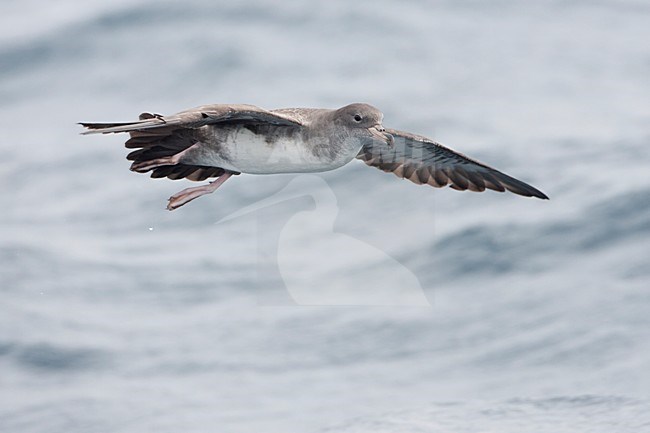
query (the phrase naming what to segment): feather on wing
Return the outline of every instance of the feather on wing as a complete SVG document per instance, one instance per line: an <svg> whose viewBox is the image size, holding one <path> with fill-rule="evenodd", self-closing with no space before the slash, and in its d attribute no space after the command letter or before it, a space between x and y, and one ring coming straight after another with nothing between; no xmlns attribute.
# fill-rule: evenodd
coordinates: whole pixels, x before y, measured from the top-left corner
<svg viewBox="0 0 650 433"><path fill-rule="evenodd" d="M506 190L524 196L548 199L545 194L532 186L512 177L478 161L472 159L423 136L387 128L386 133L393 135L394 141L392 146L376 141L363 147L357 156L368 165L376 167L384 171L393 173L399 177L407 179L417 184L426 184L436 187L442 187L448 185L453 189L460 190L483 191L489 189L501 192Z"/></svg>

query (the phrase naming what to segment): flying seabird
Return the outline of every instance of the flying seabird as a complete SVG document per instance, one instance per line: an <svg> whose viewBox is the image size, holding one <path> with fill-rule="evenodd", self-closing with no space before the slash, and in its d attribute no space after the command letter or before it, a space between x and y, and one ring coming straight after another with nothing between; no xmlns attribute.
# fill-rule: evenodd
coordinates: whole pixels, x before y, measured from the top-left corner
<svg viewBox="0 0 650 433"><path fill-rule="evenodd" d="M208 184L182 190L169 198L167 209L174 210L203 195L213 192L233 175L323 172L338 168L357 158L372 166L419 184L441 187L448 185L455 190L483 191L489 189L501 192L507 190L523 196L549 199L544 193L527 184L423 136L382 127L383 113L369 104L355 103L336 109L292 108L266 110L252 105L226 104L204 105L169 116L142 112L138 121L119 123L81 123L87 130L82 134L128 132L130 137L125 144L127 148L134 149L126 158L132 162L131 170L141 173L152 171L151 178L187 179L195 181L217 178Z"/></svg>

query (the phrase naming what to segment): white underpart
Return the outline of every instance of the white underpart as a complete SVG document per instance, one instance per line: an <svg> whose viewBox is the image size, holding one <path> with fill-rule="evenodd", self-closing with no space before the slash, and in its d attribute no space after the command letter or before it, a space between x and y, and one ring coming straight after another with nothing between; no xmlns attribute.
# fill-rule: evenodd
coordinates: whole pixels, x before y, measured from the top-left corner
<svg viewBox="0 0 650 433"><path fill-rule="evenodd" d="M311 151L311 145L305 143L298 135L291 139L280 139L270 144L265 141L264 137L255 134L244 128L242 128L235 133L229 134L225 144L227 158L222 158L219 152L201 143L196 145L205 149L201 153L202 164L215 166L242 173L259 174L292 173L320 172L336 169L349 162L357 154L353 151L334 160L327 156L319 157Z"/></svg>

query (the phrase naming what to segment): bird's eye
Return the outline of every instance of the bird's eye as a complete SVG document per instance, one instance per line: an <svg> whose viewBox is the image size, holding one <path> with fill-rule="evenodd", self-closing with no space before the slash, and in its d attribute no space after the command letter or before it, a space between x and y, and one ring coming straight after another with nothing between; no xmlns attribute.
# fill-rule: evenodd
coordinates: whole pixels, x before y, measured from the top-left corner
<svg viewBox="0 0 650 433"><path fill-rule="evenodd" d="M358 114L357 113L354 117L354 119L356 122L360 122L362 120L362 116Z"/></svg>

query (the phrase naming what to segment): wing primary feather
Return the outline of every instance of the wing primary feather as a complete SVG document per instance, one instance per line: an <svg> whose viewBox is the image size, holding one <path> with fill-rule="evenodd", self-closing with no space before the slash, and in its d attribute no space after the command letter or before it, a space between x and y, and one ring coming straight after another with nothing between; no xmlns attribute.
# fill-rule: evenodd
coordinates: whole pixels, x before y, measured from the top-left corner
<svg viewBox="0 0 650 433"><path fill-rule="evenodd" d="M464 190L468 189L469 184L467 180L461 174L456 171L456 166L451 168L447 168L445 171L448 176L451 180L456 188L454 189Z"/></svg>
<svg viewBox="0 0 650 433"><path fill-rule="evenodd" d="M450 184L451 188L458 190L469 190L479 192L489 189L502 192L507 190L516 194L544 199L549 199L544 193L534 187L492 168L487 165L452 150L434 141L422 136L392 129L386 129L386 132L392 135L394 139L392 147L384 143L374 142L370 145L365 145L356 158L362 159L367 165L374 166L382 170L392 172L396 175L408 179L417 184L425 183L435 187L440 187Z"/></svg>

